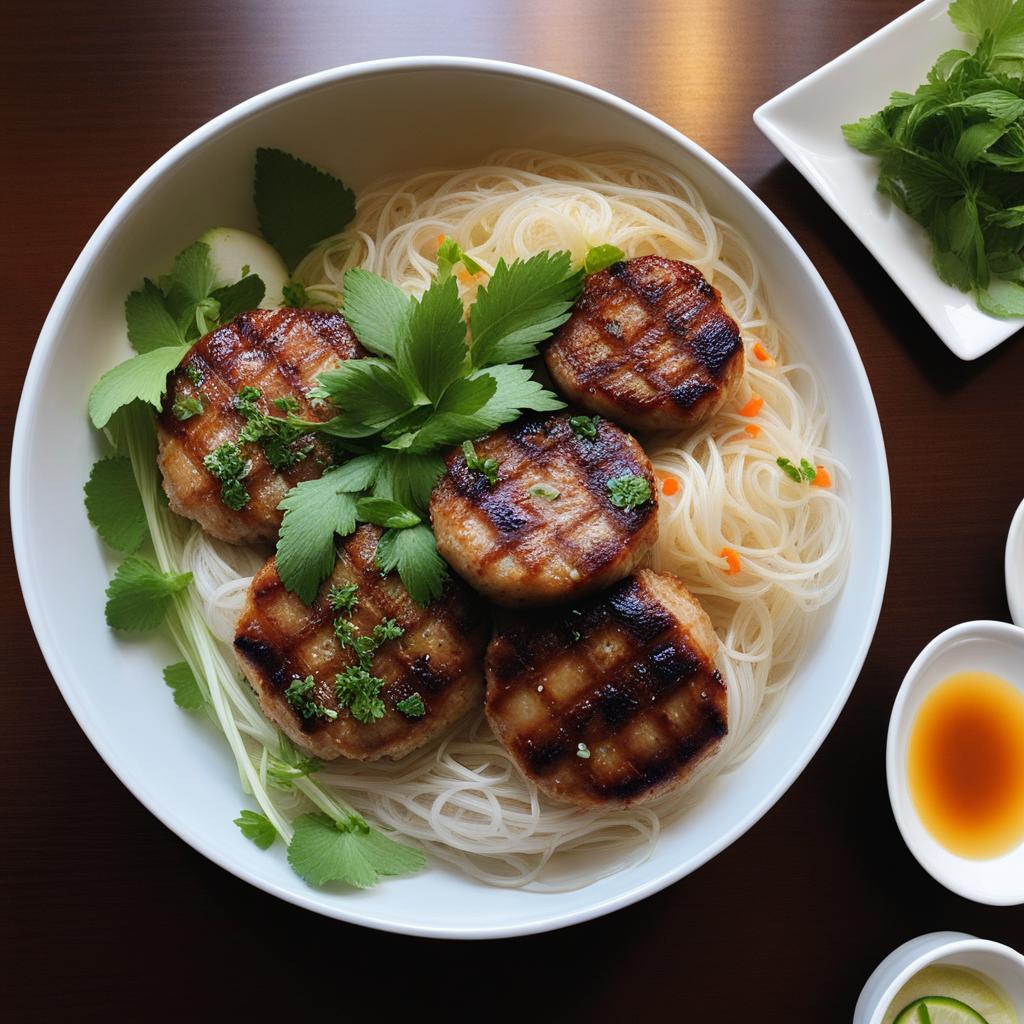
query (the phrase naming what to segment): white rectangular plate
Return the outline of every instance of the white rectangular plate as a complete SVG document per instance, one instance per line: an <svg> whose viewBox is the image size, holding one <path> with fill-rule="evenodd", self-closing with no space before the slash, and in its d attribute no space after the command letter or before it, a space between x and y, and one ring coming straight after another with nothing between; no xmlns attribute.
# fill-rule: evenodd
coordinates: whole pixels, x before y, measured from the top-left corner
<svg viewBox="0 0 1024 1024"><path fill-rule="evenodd" d="M974 360L1024 328L1024 319L998 319L979 311L972 297L943 283L932 267L930 243L923 229L876 191L877 161L847 146L840 127L883 108L894 90L914 92L941 53L952 48L974 49L974 42L959 32L948 18L946 0L928 0L756 109L754 123L806 178L874 256L941 339L960 359Z"/></svg>

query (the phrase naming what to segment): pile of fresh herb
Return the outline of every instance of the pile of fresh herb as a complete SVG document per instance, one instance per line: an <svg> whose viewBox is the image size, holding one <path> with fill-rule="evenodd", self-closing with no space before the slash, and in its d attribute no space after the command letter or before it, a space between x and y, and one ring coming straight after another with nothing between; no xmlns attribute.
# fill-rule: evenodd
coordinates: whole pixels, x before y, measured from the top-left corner
<svg viewBox="0 0 1024 1024"><path fill-rule="evenodd" d="M981 310L998 317L1024 316L1024 0L955 0L948 13L956 27L979 42L973 54L957 48L942 54L915 93L893 92L887 108L842 128L848 144L880 160L878 189L924 227L932 242L934 267L943 281L973 294Z"/></svg>

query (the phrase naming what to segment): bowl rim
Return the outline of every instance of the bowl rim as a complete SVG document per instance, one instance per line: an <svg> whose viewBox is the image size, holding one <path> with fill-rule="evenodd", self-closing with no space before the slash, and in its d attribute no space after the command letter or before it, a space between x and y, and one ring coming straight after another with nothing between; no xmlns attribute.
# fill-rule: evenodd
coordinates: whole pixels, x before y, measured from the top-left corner
<svg viewBox="0 0 1024 1024"><path fill-rule="evenodd" d="M879 1024L892 1001L903 986L919 972L949 957L965 952L977 952L991 956L999 956L1024 968L1024 955L1006 944L960 932L933 932L910 940L892 952L879 965L875 970L881 973L890 960L895 964L912 949L919 949L893 977L892 981L882 991L872 1006L865 1024ZM865 985L865 992L873 980L874 974ZM928 940L934 940L934 945L927 945Z"/></svg>
<svg viewBox="0 0 1024 1024"><path fill-rule="evenodd" d="M26 375L15 425L10 469L12 539L23 598L44 660L74 717L100 756L129 791L162 823L207 859L261 890L300 907L349 923L410 935L458 939L501 938L538 933L581 923L630 905L656 893L694 871L742 836L783 796L821 746L850 696L876 631L888 573L891 538L891 490L884 442L875 401L858 349L836 302L814 265L786 227L755 193L711 154L659 118L609 92L553 72L507 61L459 56L423 55L371 60L326 69L280 84L238 103L191 132L145 170L111 208L87 242L66 277L41 328ZM492 922L471 926L423 925L361 909L355 901L327 900L315 889L291 891L233 861L197 835L191 824L149 791L144 780L130 775L115 750L104 741L72 685L67 685L60 642L48 631L42 595L31 571L31 553L27 536L26 479L30 470L28 417L39 398L46 357L59 341L55 329L98 253L118 229L138 199L165 174L212 139L252 115L293 98L345 80L398 72L473 71L536 83L572 93L623 113L675 144L744 197L810 279L851 358L853 373L846 383L857 390L868 415L868 440L881 455L878 482L881 528L874 550L873 584L859 642L831 704L803 750L752 809L696 855L645 881L625 886L618 893L567 911L540 912L512 925Z"/></svg>
<svg viewBox="0 0 1024 1024"><path fill-rule="evenodd" d="M1024 498L1013 515L1008 532L1004 562L1005 581L1010 618L1018 626L1024 628L1024 579L1018 574L1024 562Z"/></svg>
<svg viewBox="0 0 1024 1024"><path fill-rule="evenodd" d="M907 716L907 706L924 670L939 652L961 639L1001 640L1024 648L1024 628L998 620L973 620L954 625L940 633L925 646L908 669L897 693L890 716L886 744L886 769L887 789L894 819L906 846L922 868L938 883L965 899L990 906L1015 906L1024 904L1024 889L1004 899L981 894L972 886L972 869L936 870L924 860L921 844L911 831L909 821L913 814L906 774L900 763L903 746L899 742L899 734ZM985 861L956 857L967 865L984 865ZM907 800L899 799L905 792Z"/></svg>

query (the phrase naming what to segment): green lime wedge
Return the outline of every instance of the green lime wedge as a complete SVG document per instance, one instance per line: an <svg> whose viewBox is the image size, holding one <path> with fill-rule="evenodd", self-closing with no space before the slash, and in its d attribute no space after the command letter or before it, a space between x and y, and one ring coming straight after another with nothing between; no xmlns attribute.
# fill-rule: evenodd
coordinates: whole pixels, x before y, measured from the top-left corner
<svg viewBox="0 0 1024 1024"><path fill-rule="evenodd" d="M954 998L935 996L929 996L914 1000L899 1013L893 1024L987 1024L986 1019L968 1005Z"/></svg>

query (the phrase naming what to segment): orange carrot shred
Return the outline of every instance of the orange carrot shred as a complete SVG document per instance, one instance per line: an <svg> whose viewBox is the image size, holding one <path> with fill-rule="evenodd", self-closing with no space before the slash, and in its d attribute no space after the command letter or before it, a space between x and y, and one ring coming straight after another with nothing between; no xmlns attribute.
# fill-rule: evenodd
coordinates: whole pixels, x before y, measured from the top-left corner
<svg viewBox="0 0 1024 1024"><path fill-rule="evenodd" d="M830 475L824 466L816 466L816 473L812 485L817 487L828 488L832 486L832 480Z"/></svg>
<svg viewBox="0 0 1024 1024"><path fill-rule="evenodd" d="M671 496L679 492L680 486L678 478L672 475L665 474L660 477L662 484L662 493L667 496Z"/></svg>
<svg viewBox="0 0 1024 1024"><path fill-rule="evenodd" d="M438 249L442 245L446 236L443 234L439 234L437 237L437 243Z"/></svg>
<svg viewBox="0 0 1024 1024"><path fill-rule="evenodd" d="M739 414L746 417L754 417L760 412L764 402L763 398L755 394L739 409Z"/></svg>
<svg viewBox="0 0 1024 1024"><path fill-rule="evenodd" d="M746 433L752 438L757 438L761 432L761 427L755 424L747 424L744 429Z"/></svg>
<svg viewBox="0 0 1024 1024"><path fill-rule="evenodd" d="M741 571L741 564L740 557L734 549L725 546L720 553L720 557L725 559L728 567L725 571L730 575L735 575Z"/></svg>
<svg viewBox="0 0 1024 1024"><path fill-rule="evenodd" d="M757 342L752 349L757 359L768 364L769 368L776 365L775 359L771 356L760 342Z"/></svg>

